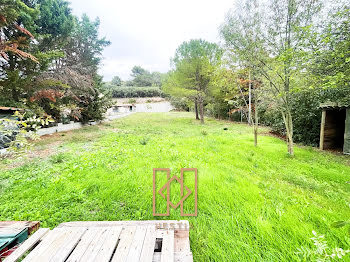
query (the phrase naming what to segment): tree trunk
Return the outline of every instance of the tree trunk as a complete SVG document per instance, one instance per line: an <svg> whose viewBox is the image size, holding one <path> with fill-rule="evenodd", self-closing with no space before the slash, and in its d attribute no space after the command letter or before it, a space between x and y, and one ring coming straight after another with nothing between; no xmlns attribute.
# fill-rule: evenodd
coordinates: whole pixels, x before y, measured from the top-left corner
<svg viewBox="0 0 350 262"><path fill-rule="evenodd" d="M250 126L252 123L251 110L252 112L251 107L251 90L252 92L251 83L251 79L250 70L249 73L249 97L248 112L248 122Z"/></svg>
<svg viewBox="0 0 350 262"><path fill-rule="evenodd" d="M293 136L293 127L292 118L290 110L287 109L286 112L282 112L282 116L285 124L286 130L288 153L292 156L294 155L294 151Z"/></svg>
<svg viewBox="0 0 350 262"><path fill-rule="evenodd" d="M254 145L257 146L258 142L258 113L257 100L255 100L255 106L254 111L255 109L254 115L255 113L254 119L255 117L254 132Z"/></svg>
<svg viewBox="0 0 350 262"><path fill-rule="evenodd" d="M19 102L19 92L18 94L17 90L15 86L12 86L12 98L15 102Z"/></svg>
<svg viewBox="0 0 350 262"><path fill-rule="evenodd" d="M199 102L200 116L201 125L202 124L204 124L204 105L203 105L204 103L203 98L200 98L198 102Z"/></svg>
<svg viewBox="0 0 350 262"><path fill-rule="evenodd" d="M196 97L195 100L195 110L196 120L197 120L201 119L199 117L198 106L198 102Z"/></svg>
<svg viewBox="0 0 350 262"><path fill-rule="evenodd" d="M11 81L9 85L11 89L11 91L12 99L17 102L19 102L19 96L20 94L17 89L17 81L13 79L10 79ZM16 57L12 55L10 56L9 57L9 71L12 72L15 70L16 61ZM11 78L15 77L13 76L15 75L11 75Z"/></svg>

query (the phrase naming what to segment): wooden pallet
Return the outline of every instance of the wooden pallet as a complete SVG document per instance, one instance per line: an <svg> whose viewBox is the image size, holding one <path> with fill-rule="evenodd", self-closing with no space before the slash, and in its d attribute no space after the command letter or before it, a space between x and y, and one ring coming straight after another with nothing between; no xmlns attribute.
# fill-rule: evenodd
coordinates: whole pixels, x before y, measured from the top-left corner
<svg viewBox="0 0 350 262"><path fill-rule="evenodd" d="M89 261L110 262L129 261L133 262L142 261L154 262L161 261L178 261L193 262L192 254L190 250L189 233L189 226L188 221L172 221L119 221L81 222L70 222L61 224L56 228L52 230L46 229L40 229L21 246L6 259L5 262L11 262L16 261L21 258L29 251L31 252L24 257L23 261L65 261L69 262L78 261Z"/></svg>
<svg viewBox="0 0 350 262"><path fill-rule="evenodd" d="M34 231L35 231L39 228L40 224L38 221L0 221L0 235L9 234L16 234L20 232L24 229L26 229L28 230L28 234L30 234Z"/></svg>
<svg viewBox="0 0 350 262"><path fill-rule="evenodd" d="M39 228L40 223L36 221L0 221L0 261L2 261L1 259L11 254L17 247L21 243L27 239L28 235Z"/></svg>

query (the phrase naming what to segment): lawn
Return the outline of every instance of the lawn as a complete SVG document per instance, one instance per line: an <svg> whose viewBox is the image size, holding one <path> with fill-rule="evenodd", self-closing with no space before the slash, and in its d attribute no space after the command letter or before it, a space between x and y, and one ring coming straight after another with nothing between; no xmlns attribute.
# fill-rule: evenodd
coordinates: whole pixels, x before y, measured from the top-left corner
<svg viewBox="0 0 350 262"><path fill-rule="evenodd" d="M300 257L298 250L303 249L310 253L316 250L312 240L312 231L324 235L330 250L336 247L350 250L350 235L345 228L331 228L334 221L350 219L350 172L349 157L323 152L307 147L297 147L293 158L287 155L284 141L268 135L260 135L258 148L253 146L252 127L209 119L204 126L194 119L191 113L143 114L139 113L97 126L92 126L71 132L59 134L36 141L33 152L18 159L0 160L0 220L40 220L43 227L54 227L63 221L86 220L138 220L165 219L152 216L152 168L169 167L173 174L179 174L181 167L193 167L198 169L198 217L180 217L180 210L172 210L169 219L188 219L191 225L190 238L195 261L297 261ZM267 130L260 130L266 134Z"/></svg>

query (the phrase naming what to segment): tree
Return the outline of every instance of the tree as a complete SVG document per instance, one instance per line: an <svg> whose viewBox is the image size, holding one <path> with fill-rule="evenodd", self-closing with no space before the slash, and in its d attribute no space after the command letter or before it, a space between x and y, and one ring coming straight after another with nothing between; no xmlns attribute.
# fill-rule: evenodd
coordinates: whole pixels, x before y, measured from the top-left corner
<svg viewBox="0 0 350 262"><path fill-rule="evenodd" d="M106 40L105 36L104 38L99 38L98 33L100 22L99 18L97 18L93 21L84 13L81 18L82 19L77 19L76 24L73 31L68 44L64 48L65 58L62 62L62 66L73 66L79 64L81 70L89 74L95 74L101 61L102 57L102 51L106 46L110 45L110 41Z"/></svg>
<svg viewBox="0 0 350 262"><path fill-rule="evenodd" d="M310 83L313 88L321 87L325 89L331 90L350 87L350 19L350 5L344 2L330 12L328 21L323 20L317 28L312 28L309 35L311 48L309 64L308 68L313 76Z"/></svg>
<svg viewBox="0 0 350 262"><path fill-rule="evenodd" d="M293 140L293 124L291 108L291 100L294 93L300 88L299 84L303 74L304 55L306 51L304 46L306 36L305 31L312 22L314 15L318 13L320 9L320 5L318 1L308 0L270 0L266 2L258 2L254 0L246 0L232 13L228 15L226 22L221 29L221 33L225 41L227 49L232 56L236 56L238 60L249 61L249 66L253 66L264 78L266 91L271 93L278 105L284 121L287 136L288 154L294 155Z"/></svg>
<svg viewBox="0 0 350 262"><path fill-rule="evenodd" d="M104 38L98 38L99 19L92 21L84 14L81 19L77 19L75 26L67 43L62 48L65 55L58 63L47 72L41 76L38 80L44 82L44 88L39 90L41 93L43 89L50 90L57 90L64 94L65 101L65 105L70 109L72 117L86 122L90 119L101 119L103 111L108 104L105 100L105 96L101 93L102 89L102 79L97 73L98 66L101 61L101 57L103 48L111 43Z"/></svg>
<svg viewBox="0 0 350 262"><path fill-rule="evenodd" d="M132 69L132 73L131 75L133 79L129 81L126 82L126 86L130 86L143 87L149 86L160 87L162 84L163 79L164 81L164 74L161 73L156 71L155 72L151 72L145 69L140 66L134 66Z"/></svg>
<svg viewBox="0 0 350 262"><path fill-rule="evenodd" d="M131 80L132 85L135 86L141 87L148 86L152 86L152 76L150 72L140 66L135 66L132 68L132 72L131 76L133 77L133 80Z"/></svg>
<svg viewBox="0 0 350 262"><path fill-rule="evenodd" d="M111 82L113 85L117 86L121 86L122 82L121 78L118 76L114 76Z"/></svg>
<svg viewBox="0 0 350 262"><path fill-rule="evenodd" d="M39 8L40 13L36 21L37 27L37 32L41 35L40 40L40 50L43 51L48 50L61 49L68 42L68 38L70 37L75 25L75 19L69 6L69 2L62 0L38 0Z"/></svg>
<svg viewBox="0 0 350 262"><path fill-rule="evenodd" d="M7 62L10 58L9 53L10 53L20 58L28 58L36 62L38 62L37 58L29 53L21 50L26 47L30 41L34 36L28 30L24 28L20 20L18 20L23 12L27 13L33 17L37 14L35 10L29 7L20 1L18 0L4 0L0 7L0 35L1 33L0 42L0 58L2 58ZM3 61L0 61L0 65L4 63Z"/></svg>
<svg viewBox="0 0 350 262"><path fill-rule="evenodd" d="M184 42L177 48L173 62L175 68L169 80L167 81L165 90L172 95L180 97L184 96L192 100L195 105L195 110L198 110L196 105L198 102L201 123L204 123L204 104L209 92L209 88L213 75L213 74L220 63L222 55L222 51L217 44L208 42L199 38L198 40L191 40L188 42Z"/></svg>
<svg viewBox="0 0 350 262"><path fill-rule="evenodd" d="M2 6L1 4L0 23L1 36L0 39L0 57L4 58L0 60L0 85L3 101L11 101L19 105L21 97L25 91L24 88L32 79L27 77L27 76L40 70L45 64L40 61L40 64L38 54L34 51L35 44L33 40L36 27L34 21L38 15L38 11L31 7L31 3L26 4L18 0L14 1L10 0L6 0Z"/></svg>
<svg viewBox="0 0 350 262"><path fill-rule="evenodd" d="M149 74L149 71L146 70L140 66L134 66L131 71L132 71L132 72L131 76L135 78L140 76Z"/></svg>
<svg viewBox="0 0 350 262"><path fill-rule="evenodd" d="M56 121L60 120L63 113L70 110L71 118L84 121L91 119L101 119L107 103L107 96L102 94L102 79L97 73L97 69L101 60L102 49L110 43L106 39L98 37L99 20L92 21L85 15L80 19L73 16L68 2L61 0L5 0L1 3L0 10L0 104L5 105L30 108L33 112L40 116L44 114L53 116Z"/></svg>
<svg viewBox="0 0 350 262"><path fill-rule="evenodd" d="M231 115L239 112L241 116L241 122L244 115L247 120L253 127L255 146L257 146L258 137L258 94L261 84L261 80L251 76L251 72L249 68L235 68L229 69L226 67L222 67L215 71L213 82L210 88L210 95L212 98L212 110L216 111L224 109L226 114ZM250 112L253 113L249 118Z"/></svg>
<svg viewBox="0 0 350 262"><path fill-rule="evenodd" d="M160 87L162 84L162 82L164 78L163 74L159 72L155 71L156 72L152 72L151 75L152 82L152 86L155 86Z"/></svg>

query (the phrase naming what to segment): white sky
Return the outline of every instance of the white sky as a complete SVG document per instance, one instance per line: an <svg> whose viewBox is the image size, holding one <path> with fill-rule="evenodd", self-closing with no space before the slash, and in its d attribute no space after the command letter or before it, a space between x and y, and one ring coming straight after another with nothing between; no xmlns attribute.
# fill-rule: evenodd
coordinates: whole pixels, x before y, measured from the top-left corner
<svg viewBox="0 0 350 262"><path fill-rule="evenodd" d="M134 65L139 65L150 71L154 71L167 72L170 68L170 59L174 54L176 49L183 41L187 41L191 39L201 38L213 42L219 42L218 27L223 23L225 15L233 5L235 0L118 0L70 0L72 9L74 14L79 16L84 13L94 20L97 16L101 19L100 33L113 43L104 50L104 58L100 71L105 81L109 81L113 76L118 75L124 80L128 80L131 69Z"/></svg>

